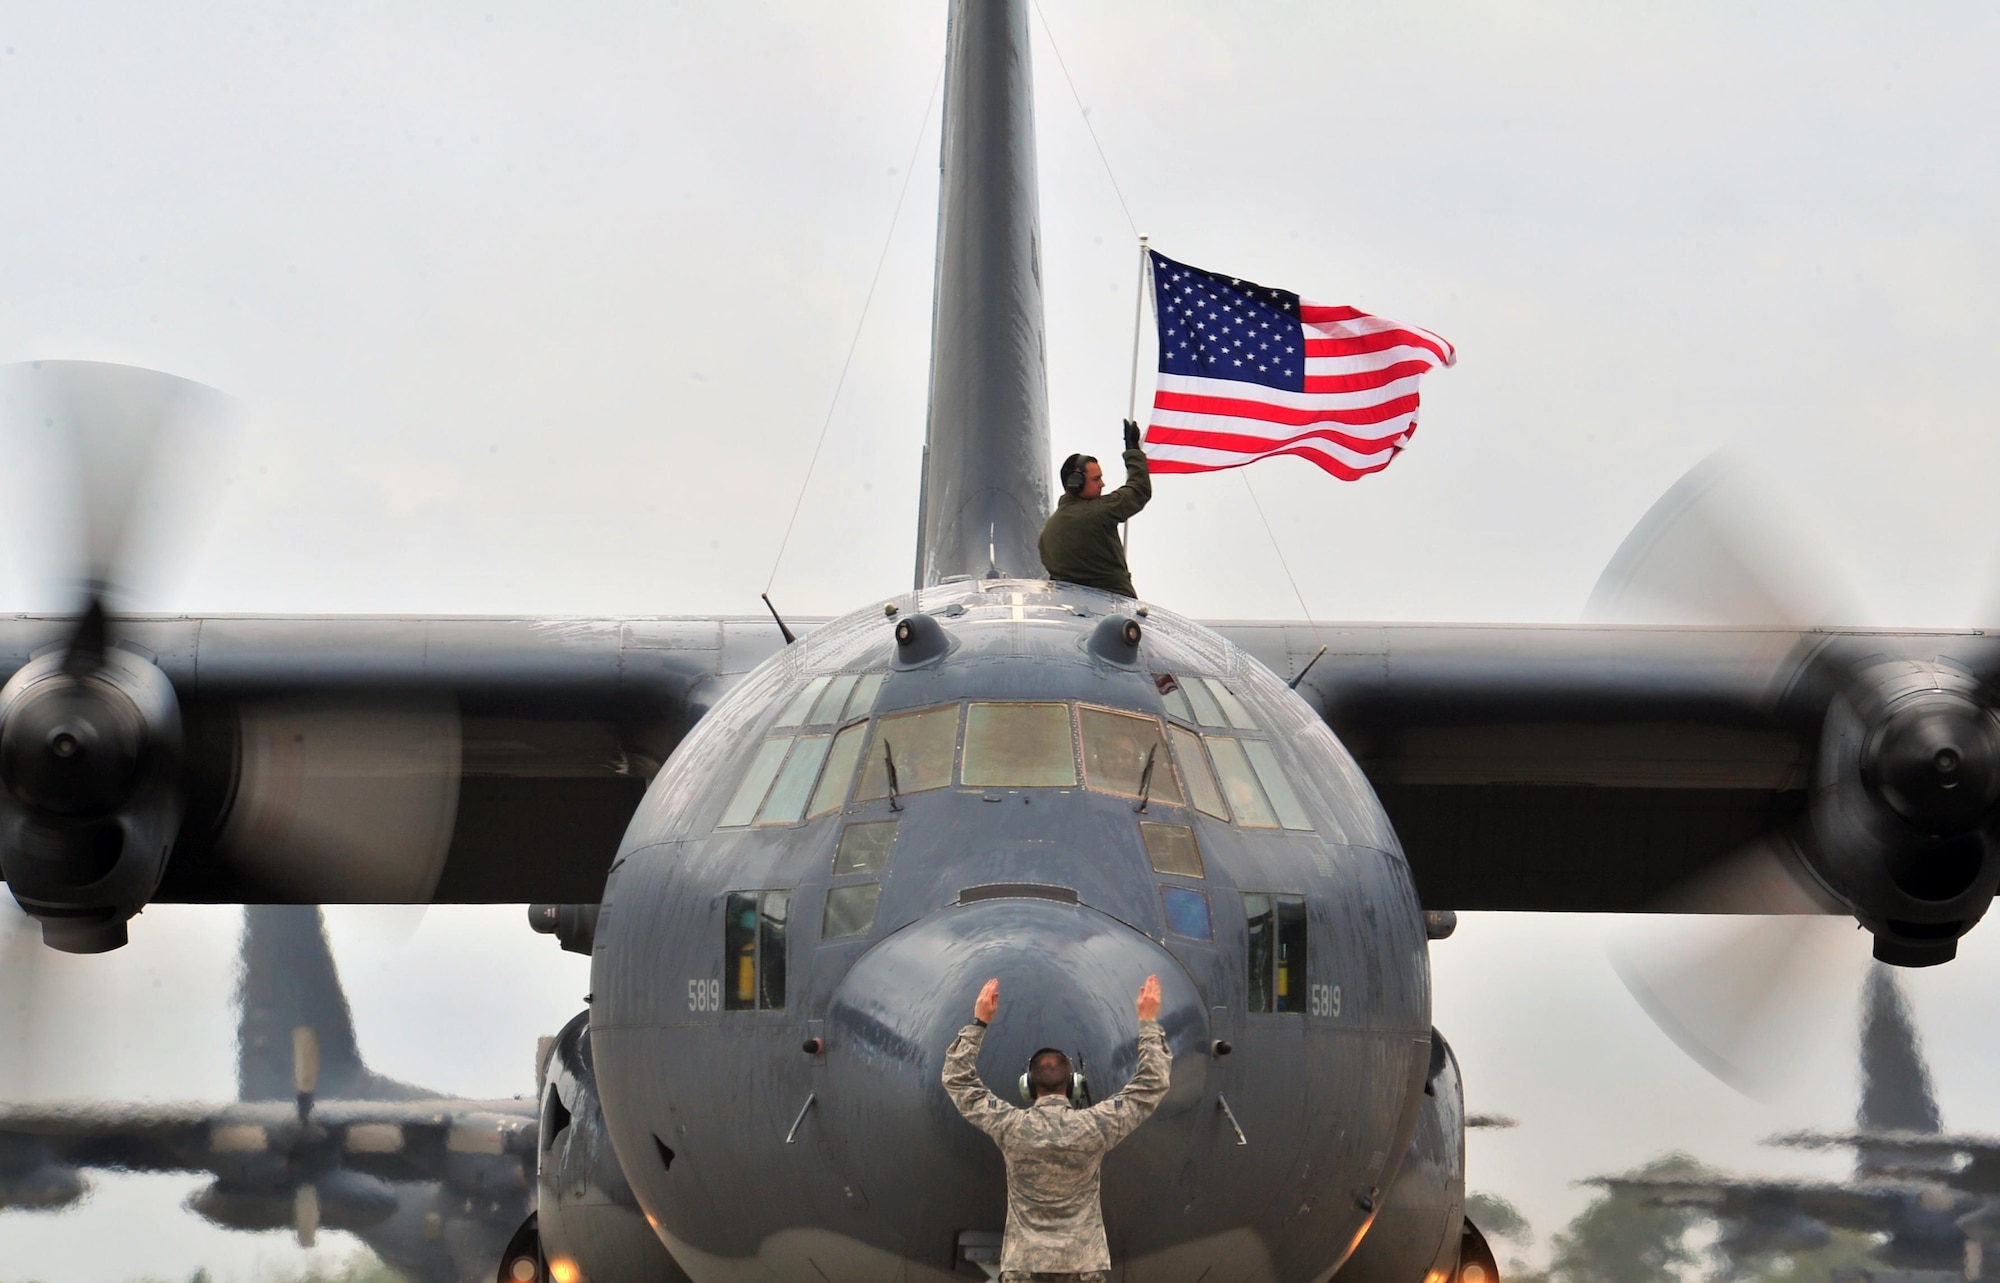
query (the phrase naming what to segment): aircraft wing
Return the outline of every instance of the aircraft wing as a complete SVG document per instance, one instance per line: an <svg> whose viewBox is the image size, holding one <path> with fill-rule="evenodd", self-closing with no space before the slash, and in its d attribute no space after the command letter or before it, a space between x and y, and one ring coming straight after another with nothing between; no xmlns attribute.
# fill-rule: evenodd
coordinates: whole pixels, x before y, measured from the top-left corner
<svg viewBox="0 0 2000 1283"><path fill-rule="evenodd" d="M487 1101L315 1102L304 1120L293 1102L114 1104L87 1102L0 1106L0 1153L71 1171L93 1168L148 1172L204 1172L241 1179L246 1174L274 1179L284 1176L294 1148L332 1146L344 1167L389 1180L450 1180L458 1156L489 1157L531 1155L538 1133L534 1099Z"/></svg>
<svg viewBox="0 0 2000 1283"><path fill-rule="evenodd" d="M677 618L135 617L115 620L116 643L165 674L182 729L186 812L156 900L167 902L334 903L375 902L596 902L613 852L649 780L688 729L733 683L783 644L771 620ZM76 633L72 618L16 617L0 621L0 680Z"/></svg>
<svg viewBox="0 0 2000 1283"><path fill-rule="evenodd" d="M1862 1150L1875 1164L1905 1169L1911 1175L1970 1193L1989 1195L2000 1194L2000 1136L1975 1134L1885 1130L1855 1130L1838 1132L1804 1131L1775 1136L1768 1143L1791 1148L1816 1149L1841 1148Z"/></svg>
<svg viewBox="0 0 2000 1283"><path fill-rule="evenodd" d="M1647 1203L1695 1211L1726 1224L1775 1230L1798 1225L1803 1220L1859 1231L1893 1233L1905 1226L1911 1209L1924 1206L1927 1198L1934 1202L1939 1191L1916 1182L1886 1181L1843 1182L1770 1178L1687 1178L1634 1176L1594 1178L1587 1182Z"/></svg>
<svg viewBox="0 0 2000 1283"><path fill-rule="evenodd" d="M1818 857L1803 829L1818 751L1840 703L1870 710L1898 693L1900 680L1936 684L1933 673L1990 667L1994 641L1984 633L1657 626L1388 624L1321 626L1277 622L1211 625L1296 687L1356 757L1393 821L1427 909L1614 912L1664 909L1718 912L1828 912L1836 907L1810 877L1797 877L1797 848Z"/></svg>

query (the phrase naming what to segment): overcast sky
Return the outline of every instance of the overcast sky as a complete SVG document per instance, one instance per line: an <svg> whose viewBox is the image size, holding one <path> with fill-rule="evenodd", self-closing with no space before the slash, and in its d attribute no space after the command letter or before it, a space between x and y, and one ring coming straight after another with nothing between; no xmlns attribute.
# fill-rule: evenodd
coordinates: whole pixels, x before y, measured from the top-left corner
<svg viewBox="0 0 2000 1283"><path fill-rule="evenodd" d="M756 610L915 151L919 162L774 595L789 613L836 613L908 585L925 392L938 119L919 132L942 52L942 3L341 6L0 4L0 361L87 357L160 367L232 392L245 407L236 447L179 498L201 525L159 575L130 585L135 604L184 610L746 614ZM1322 619L1573 620L1623 533L1688 466L1730 444L1783 480L1871 623L1969 624L1999 595L1991 508L2000 384L2000 169L2000 13L1988 5L1122 4L1046 0L1047 17L1138 226L1174 257L1434 328L1458 345L1460 365L1426 380L1423 430L1389 472L1350 487L1288 459L1249 472L1309 609ZM1717 1163L1810 1169L1754 1142L1778 1127L1838 1123L1853 1110L1850 1016L1839 1008L1780 1104L1755 1106L1705 1078L1647 1024L1604 963L1604 943L1659 924L1490 916L1436 949L1436 1019L1461 1054L1472 1107L1517 1115L1521 1129L1472 1138L1473 1184L1521 1203L1547 1238L1587 1197L1568 1182L1681 1146ZM508 909L334 917L365 1051L382 1072L469 1094L529 1091L532 1042L576 1011L588 976ZM41 989L35 1066L47 1091L169 1097L228 1095L233 911L154 909L116 957L58 961ZM1040 26L1035 30L1054 450L1115 451L1131 351L1134 235ZM242 1277L298 1259L283 1237L210 1232L178 1207L188 1181L124 1179L65 1217L0 1216L0 1276L70 1283L219 1266ZM1133 536L1134 575L1146 596L1203 618L1296 617L1300 608L1239 475L1165 479ZM2000 946L1987 928L1953 966L1909 978L1951 1125L1999 1130ZM61 605L43 511L55 474L8 445L0 608Z"/></svg>

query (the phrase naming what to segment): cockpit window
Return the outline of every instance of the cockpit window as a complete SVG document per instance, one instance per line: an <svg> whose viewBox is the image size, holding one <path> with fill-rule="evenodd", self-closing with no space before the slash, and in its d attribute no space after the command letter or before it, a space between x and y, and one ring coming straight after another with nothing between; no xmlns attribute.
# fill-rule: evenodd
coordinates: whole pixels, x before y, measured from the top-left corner
<svg viewBox="0 0 2000 1283"><path fill-rule="evenodd" d="M1186 777L1191 800L1196 809L1227 822L1231 816L1198 738L1194 733L1171 725L1169 731L1176 756Z"/></svg>
<svg viewBox="0 0 2000 1283"><path fill-rule="evenodd" d="M1204 867L1192 828L1188 825L1146 821L1141 821L1140 826L1143 840L1152 866L1156 872L1169 875L1201 878L1205 876Z"/></svg>
<svg viewBox="0 0 2000 1283"><path fill-rule="evenodd" d="M892 765L895 791L898 795L945 787L950 783L957 739L959 711L957 703L879 718L866 751L856 796L859 801L889 797Z"/></svg>
<svg viewBox="0 0 2000 1283"><path fill-rule="evenodd" d="M1277 828L1278 821L1238 741L1228 736L1204 736L1203 741L1208 749L1230 808L1242 826L1253 828Z"/></svg>
<svg viewBox="0 0 2000 1283"><path fill-rule="evenodd" d="M1241 744L1281 823L1286 829L1309 830L1314 826L1279 763L1272 745L1266 741L1245 739Z"/></svg>
<svg viewBox="0 0 2000 1283"><path fill-rule="evenodd" d="M1181 886L1167 885L1161 888L1162 903L1169 933L1193 939L1208 940L1212 938L1210 907L1206 894L1196 889Z"/></svg>
<svg viewBox="0 0 2000 1283"><path fill-rule="evenodd" d="M810 792L828 752L830 737L823 735L810 735L797 738L758 812L756 822L760 824L791 824L801 819Z"/></svg>
<svg viewBox="0 0 2000 1283"><path fill-rule="evenodd" d="M778 737L763 742L718 822L723 827L749 824L782 765L792 742L791 737Z"/></svg>
<svg viewBox="0 0 2000 1283"><path fill-rule="evenodd" d="M1181 689L1178 680L1170 674L1154 674L1154 681L1161 694L1166 711L1170 717L1186 722L1193 722L1193 717L1185 694Z"/></svg>
<svg viewBox="0 0 2000 1283"><path fill-rule="evenodd" d="M1258 723L1239 698L1220 680L1196 679L1207 687L1221 708L1230 725L1237 729L1254 731L1261 729Z"/></svg>
<svg viewBox="0 0 2000 1283"><path fill-rule="evenodd" d="M1153 718L1085 706L1079 708L1085 784L1089 789L1137 798L1143 792L1148 800L1178 805L1185 802L1157 720Z"/></svg>
<svg viewBox="0 0 2000 1283"><path fill-rule="evenodd" d="M823 941L867 935L871 931L880 894L880 883L869 882L829 888L825 902L821 934Z"/></svg>
<svg viewBox="0 0 2000 1283"><path fill-rule="evenodd" d="M972 703L969 708L962 782L969 787L1060 787L1077 785L1076 755L1067 703Z"/></svg>
<svg viewBox="0 0 2000 1283"><path fill-rule="evenodd" d="M876 673L861 676L855 685L852 695L848 701L842 720L850 720L866 716L872 712L877 698L885 680L885 674Z"/></svg>
<svg viewBox="0 0 2000 1283"><path fill-rule="evenodd" d="M818 699L831 679L825 675L814 679L789 702L773 726L777 728L796 726L802 722L807 712Z"/></svg>
<svg viewBox="0 0 2000 1283"><path fill-rule="evenodd" d="M1204 727L1226 728L1228 723L1221 709L1203 679L1195 677L1183 680L1182 687L1193 710L1195 720Z"/></svg>
<svg viewBox="0 0 2000 1283"><path fill-rule="evenodd" d="M897 836L898 822L894 820L851 823L842 832L837 848L832 869L833 876L881 872L885 867Z"/></svg>
<svg viewBox="0 0 2000 1283"><path fill-rule="evenodd" d="M826 725L838 722L857 681L856 675L839 675L831 678L814 704L806 720L811 725Z"/></svg>
<svg viewBox="0 0 2000 1283"><path fill-rule="evenodd" d="M807 817L814 817L838 809L846 798L867 731L867 724L858 722L844 728L834 737L817 787L812 795Z"/></svg>

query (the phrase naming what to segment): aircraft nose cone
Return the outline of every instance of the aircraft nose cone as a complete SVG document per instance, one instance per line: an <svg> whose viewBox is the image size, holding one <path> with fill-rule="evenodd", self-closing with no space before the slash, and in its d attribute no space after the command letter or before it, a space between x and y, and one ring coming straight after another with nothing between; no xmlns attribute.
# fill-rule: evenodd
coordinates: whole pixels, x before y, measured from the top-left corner
<svg viewBox="0 0 2000 1283"><path fill-rule="evenodd" d="M1174 1114L1174 1102L1199 1098L1208 1057L1207 1013L1198 991L1178 962L1155 940L1089 907L1037 899L996 899L947 908L881 941L856 963L838 987L826 1014L827 1078L823 1120L848 1171L849 1198L876 1199L929 1205L928 1216L959 1215L961 1227L996 1219L1004 1209L1004 1176L996 1148L961 1118L940 1084L944 1056L957 1031L971 1021L974 998L988 978L1000 979L1000 1007L984 1040L980 1064L982 1079L1003 1101L1021 1105L1017 1081L1032 1053L1043 1047L1062 1048L1085 1073L1093 1100L1103 1101L1126 1083L1135 1068L1137 1028L1134 1000L1147 975L1158 975L1164 992L1160 1018L1175 1056L1172 1089L1161 1114Z"/></svg>

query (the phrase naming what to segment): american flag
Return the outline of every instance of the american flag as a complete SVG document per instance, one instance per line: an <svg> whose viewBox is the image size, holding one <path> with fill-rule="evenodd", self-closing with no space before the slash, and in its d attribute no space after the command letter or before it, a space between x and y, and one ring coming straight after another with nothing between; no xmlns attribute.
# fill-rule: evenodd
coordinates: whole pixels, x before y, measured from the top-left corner
<svg viewBox="0 0 2000 1283"><path fill-rule="evenodd" d="M1419 375L1455 361L1455 349L1440 336L1347 307L1310 303L1293 293L1188 266L1151 252L1161 369L1152 417L1144 440L1152 473L1193 473L1237 467L1274 455L1297 455L1345 481L1386 468L1417 429Z"/></svg>

